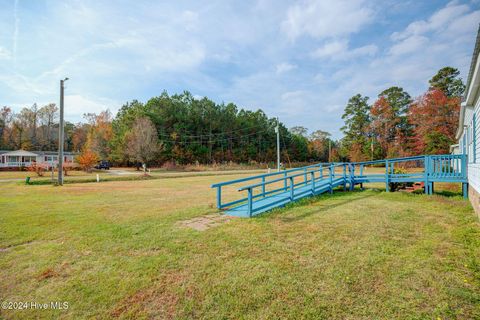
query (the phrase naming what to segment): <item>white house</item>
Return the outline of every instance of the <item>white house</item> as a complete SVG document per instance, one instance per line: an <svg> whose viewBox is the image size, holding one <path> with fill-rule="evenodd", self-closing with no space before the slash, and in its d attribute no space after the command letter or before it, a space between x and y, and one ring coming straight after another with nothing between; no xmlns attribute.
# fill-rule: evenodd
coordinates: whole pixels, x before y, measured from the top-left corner
<svg viewBox="0 0 480 320"><path fill-rule="evenodd" d="M479 90L480 86L480 61L479 57L480 47L480 26L478 32L467 81L464 95L464 99L461 106L458 131L457 129L456 138L459 144L451 146L451 153L460 153L468 155L468 168L469 198L476 212L480 215L480 124L480 94Z"/></svg>
<svg viewBox="0 0 480 320"><path fill-rule="evenodd" d="M16 168L27 167L34 163L41 164L45 164L50 167L58 165L58 153L53 151L27 151L23 150L9 151L0 151L0 169ZM74 154L70 152L64 152L64 163L74 162Z"/></svg>

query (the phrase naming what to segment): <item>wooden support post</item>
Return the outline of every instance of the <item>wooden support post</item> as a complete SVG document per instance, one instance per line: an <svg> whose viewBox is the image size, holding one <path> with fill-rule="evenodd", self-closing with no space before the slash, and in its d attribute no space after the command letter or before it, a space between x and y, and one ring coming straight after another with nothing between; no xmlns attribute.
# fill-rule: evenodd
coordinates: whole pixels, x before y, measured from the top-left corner
<svg viewBox="0 0 480 320"><path fill-rule="evenodd" d="M467 199L468 197L468 183L462 183L462 187L463 195L464 199Z"/></svg>
<svg viewBox="0 0 480 320"><path fill-rule="evenodd" d="M262 176L262 184L263 182L262 188L262 192L264 198L265 196L266 189L265 182L265 176Z"/></svg>
<svg viewBox="0 0 480 320"><path fill-rule="evenodd" d="M429 194L429 186L428 182L429 170L430 170L429 165L429 157L427 156L425 156L424 161L424 182L425 194Z"/></svg>
<svg viewBox="0 0 480 320"><path fill-rule="evenodd" d="M330 165L329 168L329 186L330 188L329 193L332 194L333 192L333 169L334 171L333 165Z"/></svg>
<svg viewBox="0 0 480 320"><path fill-rule="evenodd" d="M307 185L307 168L304 168L304 184Z"/></svg>
<svg viewBox="0 0 480 320"><path fill-rule="evenodd" d="M343 168L343 188L345 192L347 187L346 171L346 166L344 163Z"/></svg>
<svg viewBox="0 0 480 320"><path fill-rule="evenodd" d="M221 186L218 186L217 189L217 208L220 209L221 209Z"/></svg>
<svg viewBox="0 0 480 320"><path fill-rule="evenodd" d="M311 190L313 196L315 193L315 178L314 171L312 171L311 173L310 171L311 179Z"/></svg>
<svg viewBox="0 0 480 320"><path fill-rule="evenodd" d="M294 178L292 177L290 177L290 200L293 201L294 199Z"/></svg>
<svg viewBox="0 0 480 320"><path fill-rule="evenodd" d="M350 183L349 188L350 186L350 191L353 191L355 187L355 165L353 164L349 164L350 178Z"/></svg>
<svg viewBox="0 0 480 320"><path fill-rule="evenodd" d="M391 191L389 189L389 167L390 169L389 161L387 160L385 160L385 174L386 188L386 192L387 192Z"/></svg>
<svg viewBox="0 0 480 320"><path fill-rule="evenodd" d="M248 188L248 207L247 212L249 217L252 217L252 211L253 207L252 198L252 188Z"/></svg>
<svg viewBox="0 0 480 320"><path fill-rule="evenodd" d="M287 178L286 180L287 176L287 172L285 170L284 175L284 179L285 177L284 182L284 191L287 191L288 187L287 189Z"/></svg>
<svg viewBox="0 0 480 320"><path fill-rule="evenodd" d="M430 182L429 190L429 194L432 195L434 192L434 182Z"/></svg>

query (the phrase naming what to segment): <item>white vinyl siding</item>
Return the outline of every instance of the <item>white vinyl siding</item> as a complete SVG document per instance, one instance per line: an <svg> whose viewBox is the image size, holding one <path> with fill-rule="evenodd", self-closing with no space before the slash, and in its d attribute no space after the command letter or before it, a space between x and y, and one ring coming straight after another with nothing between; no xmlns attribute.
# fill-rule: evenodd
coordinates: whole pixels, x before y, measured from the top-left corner
<svg viewBox="0 0 480 320"><path fill-rule="evenodd" d="M465 131L467 147L468 159L468 180L470 187L473 187L476 191L480 193L480 130L479 126L480 114L480 100L475 103L474 111L469 113L469 120L464 122L469 124ZM475 130L472 128L475 121Z"/></svg>

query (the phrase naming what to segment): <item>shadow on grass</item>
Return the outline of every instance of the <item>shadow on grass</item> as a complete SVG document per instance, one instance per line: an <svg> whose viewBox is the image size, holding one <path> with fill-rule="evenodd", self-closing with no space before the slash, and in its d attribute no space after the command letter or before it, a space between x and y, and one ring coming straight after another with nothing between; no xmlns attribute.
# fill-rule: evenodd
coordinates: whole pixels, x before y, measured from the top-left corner
<svg viewBox="0 0 480 320"><path fill-rule="evenodd" d="M344 205L356 201L361 200L377 195L378 192L370 192L366 195L364 194L360 196L352 198L351 197L347 200L341 200L332 204L328 205L323 205L320 207L316 207L302 214L289 217L281 217L281 220L285 222L292 222L301 220L306 218L312 215L330 210ZM336 200L336 198L342 198L346 196L350 196L353 194L360 194L364 192L360 190L350 191L343 192L343 190L339 190L333 195L327 195L323 194L319 196L300 200L300 201L290 204L280 210L281 212L276 211L271 214L280 214L284 211L293 209L298 206L303 206L317 203L323 199Z"/></svg>
<svg viewBox="0 0 480 320"><path fill-rule="evenodd" d="M448 197L454 197L463 196L462 192L456 192L445 190L441 190L443 191L436 191L435 190L434 195L438 195Z"/></svg>

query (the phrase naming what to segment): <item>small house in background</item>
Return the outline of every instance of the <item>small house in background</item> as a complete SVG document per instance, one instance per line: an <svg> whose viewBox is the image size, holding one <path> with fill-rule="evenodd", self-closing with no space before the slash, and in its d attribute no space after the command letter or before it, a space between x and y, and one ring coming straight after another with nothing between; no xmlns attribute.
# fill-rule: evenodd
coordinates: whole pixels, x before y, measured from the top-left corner
<svg viewBox="0 0 480 320"><path fill-rule="evenodd" d="M33 164L33 163L45 165L50 168L50 167L58 165L58 152L54 151L27 151L23 150L9 151L0 151L0 169L14 169L18 168L27 167ZM64 163L70 163L74 161L75 154L68 152L64 152Z"/></svg>
<svg viewBox="0 0 480 320"><path fill-rule="evenodd" d="M476 212L480 215L480 124L479 126L480 118L480 61L479 57L480 49L480 27L478 33L468 76L464 95L464 99L461 105L458 131L457 129L456 138L459 144L451 146L451 153L468 154L468 168L467 166L469 189L469 198Z"/></svg>

